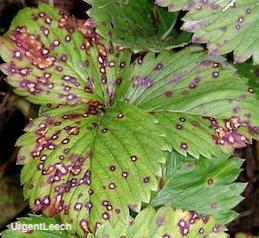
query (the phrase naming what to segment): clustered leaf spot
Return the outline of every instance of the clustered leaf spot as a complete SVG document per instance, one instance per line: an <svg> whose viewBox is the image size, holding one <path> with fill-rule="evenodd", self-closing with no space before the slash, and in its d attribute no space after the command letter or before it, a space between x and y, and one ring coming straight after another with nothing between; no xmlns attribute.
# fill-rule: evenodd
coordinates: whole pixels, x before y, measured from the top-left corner
<svg viewBox="0 0 259 238"><path fill-rule="evenodd" d="M248 128L249 132L252 134L258 134L258 128L256 127L251 126L249 122L245 121L241 121L239 117L233 117L229 120L225 120L223 126L220 126L218 122L215 118L208 118L210 122L210 126L215 130L216 134L214 137L213 135L213 137L217 144L222 145L228 144L232 145L237 148L240 148L246 146L246 144L250 144L251 143L251 139L250 139L244 135L243 135L237 130L241 127L245 127ZM232 110L236 113L240 113L240 108L237 107Z"/></svg>

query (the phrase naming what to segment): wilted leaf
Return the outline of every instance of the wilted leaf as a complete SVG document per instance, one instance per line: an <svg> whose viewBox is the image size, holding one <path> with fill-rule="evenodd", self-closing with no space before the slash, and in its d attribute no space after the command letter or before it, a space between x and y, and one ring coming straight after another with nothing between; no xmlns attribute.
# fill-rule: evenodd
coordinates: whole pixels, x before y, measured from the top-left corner
<svg viewBox="0 0 259 238"><path fill-rule="evenodd" d="M228 236L224 231L224 226L216 225L215 221L212 217L206 216L200 216L195 212L191 211L187 212L183 212L182 210L173 210L170 206L160 208L157 212L152 208L147 208L142 211L137 216L129 225L121 223L117 223L114 228L109 224L105 224L97 231L96 238L111 237L120 237L137 238L141 237L156 238L181 238L179 237L194 238L203 237L210 238L227 238Z"/></svg>
<svg viewBox="0 0 259 238"><path fill-rule="evenodd" d="M213 0L205 1L195 0L191 1L183 0L180 1L176 0L156 0L157 4L161 6L169 6L169 11L176 11L182 9L189 11L183 19L185 23L181 29L191 32L194 32L192 42L197 43L206 43L210 54L225 54L234 51L235 62L240 63L244 62L252 56L255 63L259 64L259 53L258 49L259 45L258 41L259 37L259 32L254 28L259 22L258 20L259 8L257 0L239 0L223 1Z"/></svg>
<svg viewBox="0 0 259 238"><path fill-rule="evenodd" d="M242 162L240 159L233 158L229 159L223 158L214 158L210 160L203 158L197 160L189 156L185 157L175 152L173 152L168 160L164 177L165 186L163 188L153 200L153 204L157 206L165 204L170 204L174 207L183 209L194 210L201 214L211 215L221 224L226 224L236 218L237 214L232 209L243 199L240 195L243 191L246 185L245 183L233 183L240 173Z"/></svg>
<svg viewBox="0 0 259 238"><path fill-rule="evenodd" d="M174 28L177 20L178 13L168 13L165 9L158 7L148 0L124 0L120 1L98 0L91 1L92 7L90 10L89 14L95 21L99 33L106 38L111 38L113 42L119 43L136 51L147 50L158 51L162 49L169 49L185 45L190 41L190 34L185 32L180 33Z"/></svg>

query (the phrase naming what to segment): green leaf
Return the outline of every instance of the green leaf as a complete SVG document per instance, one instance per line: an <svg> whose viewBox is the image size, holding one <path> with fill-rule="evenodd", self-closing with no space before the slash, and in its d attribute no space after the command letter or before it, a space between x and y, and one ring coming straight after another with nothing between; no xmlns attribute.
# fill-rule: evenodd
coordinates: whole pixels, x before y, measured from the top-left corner
<svg viewBox="0 0 259 238"><path fill-rule="evenodd" d="M111 227L110 224L105 224L97 231L96 238L111 237L120 237L137 238L141 237L156 238L171 238L169 237L178 238L182 237L191 238L203 237L212 238L226 238L229 236L223 231L224 227L215 224L215 220L211 217L207 216L200 216L195 212L190 211L185 212L181 210L175 210L168 206L165 206L156 211L152 208L147 208L142 211L137 216L134 221L130 222L130 224L125 224L118 222L115 227Z"/></svg>
<svg viewBox="0 0 259 238"><path fill-rule="evenodd" d="M103 224L98 230L96 235L91 234L87 237L91 238L118 237L139 238L139 237L158 238L162 237L167 238L171 237L178 238L182 237L191 238L203 237L212 238L226 238L229 236L224 231L224 227L216 224L215 220L211 217L207 216L199 216L196 212L190 211L175 210L167 206L156 211L152 208L147 208L140 212L135 219L130 222L130 225L118 221L113 227L110 223ZM31 232L27 233L17 230L12 230L10 225L9 229L1 233L3 238L23 238L27 237L38 238L46 238L44 237L53 238L72 238L76 236L70 235L67 231L49 230L32 230ZM44 216L30 215L31 216L18 219L18 223L31 225L38 224L44 224L45 228L50 228L50 226L54 226L59 224L57 219L52 218L48 218Z"/></svg>
<svg viewBox="0 0 259 238"><path fill-rule="evenodd" d="M157 4L159 6L163 7L167 7L168 11L171 12L175 12L183 9L186 10L186 5L187 7L190 2L190 5L194 4L198 4L197 3L196 1L191 1L191 4L190 1L186 0L155 0L155 4Z"/></svg>
<svg viewBox="0 0 259 238"><path fill-rule="evenodd" d="M118 216L122 220L127 220L129 215L128 207L136 211L140 210L141 202L150 203L150 191L157 191L158 183L156 176L161 176L162 172L160 164L165 162L165 155L163 151L167 149L158 126L154 124L152 116L142 111L135 106L122 103L117 103L104 114L98 116L87 114L87 106L82 104L78 106L67 106L58 109L47 111L44 116L37 119L26 129L27 133L18 140L17 145L22 147L18 156L19 163L24 165L21 176L21 181L24 186L25 198L29 199L30 207L35 211L43 210L45 214L52 216L59 212L62 223L72 223L74 232L82 236L98 228L99 224L107 220L114 221Z"/></svg>
<svg viewBox="0 0 259 238"><path fill-rule="evenodd" d="M254 63L250 60L241 64L235 65L235 66L237 69L239 74L249 79L249 83L254 90L258 97L259 95L259 66L255 65L252 64Z"/></svg>
<svg viewBox="0 0 259 238"><path fill-rule="evenodd" d="M20 11L13 21L9 31L4 37L0 38L0 53L3 59L6 63L1 66L2 71L9 76L7 79L8 83L15 87L16 93L27 97L27 99L36 104L46 105L47 104L67 104L71 105L93 101L102 101L105 105L113 98L115 89L117 85L114 75L119 77L120 73L130 61L130 54L122 48L113 48L109 42L103 42L100 36L94 31L91 19L84 21L77 20L61 10L55 9L45 4L40 4L38 9L26 8Z"/></svg>
<svg viewBox="0 0 259 238"><path fill-rule="evenodd" d="M157 120L165 134L167 142L176 150L181 153L186 155L188 153L195 157L199 157L200 154L206 157L221 156L221 151L230 152L232 147L243 147L247 143L251 143L250 138L257 137L258 131L257 127L259 115L255 105L257 105L257 100L252 90L249 86L247 80L238 76L230 65L219 57L208 56L196 49L188 48L175 53L167 52L162 52L157 56L151 53L142 58L136 60L131 66L131 70L129 79L124 81L117 92L117 100L122 100L136 105L142 109L151 113Z"/></svg>
<svg viewBox="0 0 259 238"><path fill-rule="evenodd" d="M259 134L259 113L256 107L258 101L247 84L247 80L239 77L229 65L220 57L209 57L198 48L190 48L177 52L162 52L158 55L150 53L130 63L133 53L120 46L114 46L95 32L91 20L79 21L63 12L43 4L37 9L24 9L17 15L8 33L1 39L2 43L0 53L6 63L1 68L9 76L7 80L18 93L44 108L39 118L34 120L26 129L26 133L18 140L17 145L21 147L18 157L18 164L24 165L21 176L25 197L34 211L42 211L49 216L58 215L62 223L72 223L72 233L76 233L81 237L96 230L100 225L108 220L113 224L119 220L126 224L129 218L129 209L139 213L142 203L150 203L150 191L158 191L158 181L162 174L161 164L165 163L166 151L174 148L184 155L188 153L198 158L201 155L209 157L231 151L235 147L243 147ZM23 76L23 67L31 69ZM62 64L62 73L56 68ZM67 60L62 59L63 54L67 54ZM49 82L54 84L49 89ZM48 53L43 55L46 47ZM70 78L63 78L68 74ZM49 30L47 35L45 27ZM60 42L57 46L56 39Z"/></svg>
<svg viewBox="0 0 259 238"><path fill-rule="evenodd" d="M165 173L163 178L165 184L163 188L153 200L153 205L158 206L165 204L170 204L175 208L179 208L187 210L194 210L201 214L211 215L221 224L226 224L236 218L237 214L232 209L243 199L240 195L243 191L246 185L245 183L233 183L239 175L241 170L242 160L235 158L214 158L210 160L203 158L197 160L190 156L185 157L173 151L168 160Z"/></svg>
<svg viewBox="0 0 259 238"><path fill-rule="evenodd" d="M182 29L189 32L195 32L192 41L194 43L206 43L210 54L225 54L234 51L234 58L236 63L242 63L252 56L255 63L259 64L259 55L258 46L259 32L255 30L254 26L256 26L259 22L258 20L259 8L257 0L245 0L219 1L215 0L211 1L203 1L197 0L191 1L181 0L183 1L167 0L157 0L158 4L164 6L169 6L171 11L178 10L182 8L190 12L183 18L184 22Z"/></svg>
<svg viewBox="0 0 259 238"><path fill-rule="evenodd" d="M116 1L102 0L95 0L91 3L92 5L89 14L95 21L98 32L104 37L106 38L110 37L113 42L138 51L147 50L158 51L162 49L169 49L185 45L190 41L190 34L185 32L181 33L174 29L177 19L178 13L169 13L164 9L158 7L148 0L120 0Z"/></svg>
<svg viewBox="0 0 259 238"><path fill-rule="evenodd" d="M69 224L64 224L64 226L60 226L58 227L59 224L58 219L54 218L49 218L43 215L29 215L29 217L25 217L19 218L17 219L19 220L13 223L8 226L9 229L4 231L1 233L1 237L6 238L24 238L28 237L35 238L47 238L45 237L52 238L76 238L76 236L72 235L69 234L67 230L64 229L69 228ZM56 227L60 229L52 229ZM33 227L28 227L31 226Z"/></svg>

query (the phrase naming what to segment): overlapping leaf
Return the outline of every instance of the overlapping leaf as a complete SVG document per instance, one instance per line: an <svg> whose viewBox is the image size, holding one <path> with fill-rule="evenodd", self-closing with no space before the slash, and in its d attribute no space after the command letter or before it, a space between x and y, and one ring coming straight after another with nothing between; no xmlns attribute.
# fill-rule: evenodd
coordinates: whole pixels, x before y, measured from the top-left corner
<svg viewBox="0 0 259 238"><path fill-rule="evenodd" d="M156 238L168 238L172 237L177 238L183 237L190 238L195 238L200 237L205 238L211 238L215 237L220 238L227 238L228 236L224 231L224 226L216 225L215 221L212 217L206 216L200 216L195 212L184 212L181 210L173 210L170 206L160 208L157 212L152 208L147 208L143 210L140 214L138 214L134 221L129 224L118 223L112 228L109 223L104 225L97 231L96 238L111 237L120 237L137 238L141 237Z"/></svg>
<svg viewBox="0 0 259 238"><path fill-rule="evenodd" d="M158 5L163 6L168 6L170 11L176 11L182 9L190 11L184 18L184 24L182 29L191 32L195 32L192 41L196 43L206 43L210 53L217 54L225 54L234 51L235 63L242 63L252 56L255 63L259 63L258 41L259 37L259 32L255 27L259 22L258 17L259 11L258 0L239 0L221 1L215 0L203 1L197 0L191 1L181 0L183 1L171 0L157 0Z"/></svg>
<svg viewBox="0 0 259 238"><path fill-rule="evenodd" d="M232 209L243 199L240 195L243 191L246 184L244 183L233 183L240 173L241 160L234 158L229 159L223 158L214 158L210 160L203 158L197 160L189 156L187 157L182 156L175 152L173 152L168 160L164 177L164 181L165 185L153 201L153 205L172 204L174 208L190 209L194 210L201 214L212 215L220 224L227 224L235 218L237 214Z"/></svg>
<svg viewBox="0 0 259 238"><path fill-rule="evenodd" d="M98 31L104 37L110 37L114 42L119 43L136 51L150 50L154 51L158 51L162 49L168 49L182 46L189 42L190 38L190 34L185 32L179 33L174 27L176 23L178 14L176 13L169 13L164 9L158 7L148 0L123 0L119 1L99 0L91 1L92 7L89 14L95 20Z"/></svg>
<svg viewBox="0 0 259 238"><path fill-rule="evenodd" d="M221 149L225 151L229 151L230 147L241 147L250 142L249 138L258 136L259 115L255 105L257 105L257 100L246 79L240 78L230 66L220 58L208 57L202 52L197 52L197 49L188 48L177 53L163 52L157 57L153 54L148 54L142 59L137 59L132 67L131 74L129 80L125 80L122 86L117 92L117 98L136 105L144 110L152 113L165 132L167 142L172 145L174 149L183 154L189 153L195 157L199 157L199 154L209 158L213 155L220 155Z"/></svg>
<svg viewBox="0 0 259 238"><path fill-rule="evenodd" d="M217 225L214 219L208 216L200 216L195 212L192 211L188 212L184 212L181 210L174 210L170 207L163 207L156 211L151 208L145 208L129 225L118 221L113 227L108 223L106 223L99 228L96 235L91 234L88 238L120 237L137 238L141 237L156 238L168 238L172 237L179 238L177 237L195 238L199 237L204 238L226 238L229 236L224 231L224 227ZM29 233L24 233L18 230L16 231L9 229L2 233L3 238L20 238L24 237L41 238L48 236L50 238L55 237L66 238L75 237L63 231L43 231L33 230ZM48 218L44 216L39 216L31 215L30 217L18 219L20 224L45 224L45 228L49 228L49 225L58 225L58 221L53 218Z"/></svg>

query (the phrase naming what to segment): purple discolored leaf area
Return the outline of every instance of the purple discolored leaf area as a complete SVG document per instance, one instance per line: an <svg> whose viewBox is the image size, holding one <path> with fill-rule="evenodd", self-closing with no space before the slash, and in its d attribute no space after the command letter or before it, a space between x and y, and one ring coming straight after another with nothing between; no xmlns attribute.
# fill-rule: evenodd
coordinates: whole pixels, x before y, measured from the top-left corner
<svg viewBox="0 0 259 238"><path fill-rule="evenodd" d="M40 5L39 10L33 9L25 9L15 18L9 31L5 36L1 38L1 54L3 58L7 63L1 66L2 71L9 76L7 79L10 84L16 88L17 93L27 97L32 102L43 105L50 104L67 104L71 105L88 102L90 100L102 101L104 104L108 104L115 94L116 81L111 79L115 72L119 73L129 61L129 56L122 47L118 46L114 48L109 42L103 42L102 38L96 33L91 18L85 21L76 19L70 16L64 11L50 8L46 5Z"/></svg>
<svg viewBox="0 0 259 238"><path fill-rule="evenodd" d="M236 74L235 69L222 58L214 56L207 56L203 52L188 48L177 53L163 52L157 56L153 54L148 54L141 60L138 59L131 65L132 71L130 78L123 83L129 88L120 99L126 102L133 103L154 116L159 124L165 129L166 139L168 143L172 145L174 149L183 154L190 154L195 157L199 157L200 154L206 157L210 157L213 155L220 155L222 150L228 153L234 148L240 148L250 144L252 138L258 138L259 130L259 115L255 107L257 100L252 88L248 85L248 80L241 78ZM233 85L233 79L237 81ZM210 151L206 150L209 145Z"/></svg>

